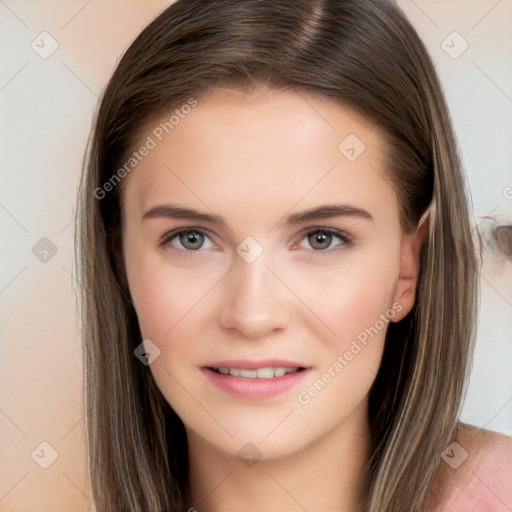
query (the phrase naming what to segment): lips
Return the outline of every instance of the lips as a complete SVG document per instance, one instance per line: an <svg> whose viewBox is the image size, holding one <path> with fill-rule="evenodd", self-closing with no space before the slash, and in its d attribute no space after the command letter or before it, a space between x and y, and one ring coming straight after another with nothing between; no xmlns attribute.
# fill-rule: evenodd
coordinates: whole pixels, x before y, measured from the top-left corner
<svg viewBox="0 0 512 512"><path fill-rule="evenodd" d="M235 368L249 370L270 367L274 368L278 367L291 368L306 368L306 365L296 361L274 358L275 359L255 360L244 359L230 360L224 360L216 361L203 367L216 368Z"/></svg>
<svg viewBox="0 0 512 512"><path fill-rule="evenodd" d="M201 368L202 373L208 382L223 391L235 397L247 399L263 399L273 397L289 390L302 380L311 369L298 362L278 359L253 361L247 360L218 361Z"/></svg>
<svg viewBox="0 0 512 512"><path fill-rule="evenodd" d="M271 378L282 377L287 374L296 372L301 370L302 368L298 367L294 368L278 367L267 367L252 369L231 368L225 367L216 368L212 367L211 369L223 375L230 375L235 377L252 378L267 379Z"/></svg>

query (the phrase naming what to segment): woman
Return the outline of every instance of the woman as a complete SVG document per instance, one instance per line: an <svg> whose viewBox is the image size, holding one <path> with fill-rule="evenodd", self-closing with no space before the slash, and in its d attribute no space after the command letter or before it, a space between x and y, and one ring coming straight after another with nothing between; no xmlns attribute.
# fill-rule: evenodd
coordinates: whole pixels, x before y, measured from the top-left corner
<svg viewBox="0 0 512 512"><path fill-rule="evenodd" d="M142 31L121 59L101 99L81 184L77 252L82 288L82 312L90 474L97 510L355 510L386 511L453 510L508 506L502 474L511 455L507 437L462 425L458 418L473 346L478 276L460 164L445 102L431 60L413 28L392 1L176 1ZM483 482L475 496L460 491Z"/></svg>

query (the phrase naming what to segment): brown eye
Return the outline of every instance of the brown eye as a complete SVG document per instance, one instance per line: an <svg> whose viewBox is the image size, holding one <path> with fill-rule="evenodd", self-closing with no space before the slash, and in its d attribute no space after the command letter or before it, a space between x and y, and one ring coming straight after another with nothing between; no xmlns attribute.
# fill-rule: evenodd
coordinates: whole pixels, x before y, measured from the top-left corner
<svg viewBox="0 0 512 512"><path fill-rule="evenodd" d="M186 231L178 234L179 242L185 249L190 250L196 250L200 249L204 242L205 237L203 234L196 231Z"/></svg>
<svg viewBox="0 0 512 512"><path fill-rule="evenodd" d="M170 245L175 249L182 251L193 251L198 252L207 249L213 248L214 246L209 236L201 231L193 229L188 229L186 230L182 230L178 232L170 233L168 235L164 236L161 242L162 245Z"/></svg>
<svg viewBox="0 0 512 512"><path fill-rule="evenodd" d="M193 251L200 249L204 242L204 235L195 231L187 231L184 233L180 233L180 239L181 245L187 249Z"/></svg>
<svg viewBox="0 0 512 512"><path fill-rule="evenodd" d="M323 250L327 249L331 245L333 238L333 234L323 231L316 231L308 235L308 241L311 247L316 250Z"/></svg>
<svg viewBox="0 0 512 512"><path fill-rule="evenodd" d="M336 251L340 249L351 247L354 245L352 237L344 232L336 230L320 228L316 228L304 235L300 242L299 247L305 249L328 253Z"/></svg>

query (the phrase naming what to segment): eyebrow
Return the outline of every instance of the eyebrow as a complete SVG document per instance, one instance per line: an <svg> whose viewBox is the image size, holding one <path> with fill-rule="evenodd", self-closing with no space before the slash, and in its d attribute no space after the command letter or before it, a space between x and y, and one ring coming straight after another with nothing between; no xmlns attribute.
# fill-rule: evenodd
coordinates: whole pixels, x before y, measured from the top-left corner
<svg viewBox="0 0 512 512"><path fill-rule="evenodd" d="M164 217L199 221L202 222L206 222L212 224L217 224L226 225L225 221L222 217L212 214L204 213L197 210L171 205L159 205L152 208L143 214L142 219Z"/></svg>
<svg viewBox="0 0 512 512"><path fill-rule="evenodd" d="M297 224L307 222L313 220L318 220L341 216L358 218L370 221L374 220L372 215L367 210L354 206L342 204L334 204L330 205L323 205L319 207L289 215L286 219L286 224Z"/></svg>
<svg viewBox="0 0 512 512"><path fill-rule="evenodd" d="M328 204L282 217L278 223L284 222L288 225L294 225L316 220L320 220L335 217L352 217L370 221L374 220L373 216L366 210L358 207L342 204ZM201 212L195 209L187 208L171 205L159 205L152 208L143 214L142 219L156 218L160 217L189 220L208 223L214 225L218 225L227 226L225 219L218 215Z"/></svg>

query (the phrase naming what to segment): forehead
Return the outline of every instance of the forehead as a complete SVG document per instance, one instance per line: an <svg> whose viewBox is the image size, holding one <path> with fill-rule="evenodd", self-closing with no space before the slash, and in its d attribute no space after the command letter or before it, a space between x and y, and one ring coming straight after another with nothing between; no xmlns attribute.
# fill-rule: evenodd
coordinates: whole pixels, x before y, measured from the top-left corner
<svg viewBox="0 0 512 512"><path fill-rule="evenodd" d="M174 110L161 116L143 130L135 147L135 151L150 141L151 148L125 180L123 194L124 207L135 209L140 216L151 206L168 202L186 201L187 205L207 207L212 210L243 209L247 217L260 215L265 211L272 211L274 216L300 202L303 208L321 202L346 200L350 202L379 200L396 212L395 197L384 166L385 140L380 127L345 105L313 95L291 90L273 91L249 96L236 90L224 89L214 91L198 99L194 107Z"/></svg>

